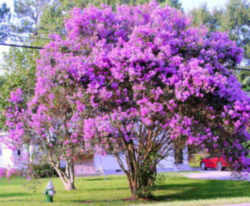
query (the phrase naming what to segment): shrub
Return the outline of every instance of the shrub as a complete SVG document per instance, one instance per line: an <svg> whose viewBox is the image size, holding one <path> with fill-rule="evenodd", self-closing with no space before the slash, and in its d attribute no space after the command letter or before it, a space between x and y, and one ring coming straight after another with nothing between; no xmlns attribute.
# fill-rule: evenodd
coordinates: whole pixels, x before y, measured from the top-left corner
<svg viewBox="0 0 250 206"><path fill-rule="evenodd" d="M4 168L0 168L0 178L2 178L7 177L5 178L9 179L13 176L20 176L21 174L22 173L18 170L14 168L7 168L9 169Z"/></svg>
<svg viewBox="0 0 250 206"><path fill-rule="evenodd" d="M191 167L200 167L201 160L206 157L208 156L208 154L204 152L202 153L197 153L192 155L192 158L191 158L189 163Z"/></svg>
<svg viewBox="0 0 250 206"><path fill-rule="evenodd" d="M38 178L54 177L58 176L57 175L56 171L48 164L46 163L47 164L37 165L33 165L31 166L32 168L33 175Z"/></svg>
<svg viewBox="0 0 250 206"><path fill-rule="evenodd" d="M11 169L7 169L6 172L6 178L9 179L14 176L20 176L21 172L20 174L20 171L14 168L9 168Z"/></svg>
<svg viewBox="0 0 250 206"><path fill-rule="evenodd" d="M0 178L7 176L6 175L6 169L4 168L0 168Z"/></svg>

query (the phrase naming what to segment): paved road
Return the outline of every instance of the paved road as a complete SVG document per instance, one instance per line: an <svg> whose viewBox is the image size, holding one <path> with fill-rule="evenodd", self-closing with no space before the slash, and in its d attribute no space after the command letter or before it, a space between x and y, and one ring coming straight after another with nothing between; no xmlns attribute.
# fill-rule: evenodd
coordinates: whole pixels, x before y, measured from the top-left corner
<svg viewBox="0 0 250 206"><path fill-rule="evenodd" d="M250 206L250 203L240 203L242 204L238 204L224 205L225 206Z"/></svg>
<svg viewBox="0 0 250 206"><path fill-rule="evenodd" d="M183 175L190 178L199 179L203 179L220 180L243 180L250 181L250 174L245 174L242 176L238 176L233 174L229 171L200 171L202 172L186 173L186 174L184 173ZM250 202L249 205L247 206L250 206Z"/></svg>

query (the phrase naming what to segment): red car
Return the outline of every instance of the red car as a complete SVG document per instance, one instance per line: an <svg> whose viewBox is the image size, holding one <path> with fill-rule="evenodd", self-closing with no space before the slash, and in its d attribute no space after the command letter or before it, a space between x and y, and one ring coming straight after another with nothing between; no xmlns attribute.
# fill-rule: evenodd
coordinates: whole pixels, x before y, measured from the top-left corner
<svg viewBox="0 0 250 206"><path fill-rule="evenodd" d="M214 157L210 157L202 159L202 160L200 164L201 169L204 170L208 170L206 169L211 168L216 169L220 171L228 167L229 167L229 165L226 160L222 157L218 157L212 156Z"/></svg>

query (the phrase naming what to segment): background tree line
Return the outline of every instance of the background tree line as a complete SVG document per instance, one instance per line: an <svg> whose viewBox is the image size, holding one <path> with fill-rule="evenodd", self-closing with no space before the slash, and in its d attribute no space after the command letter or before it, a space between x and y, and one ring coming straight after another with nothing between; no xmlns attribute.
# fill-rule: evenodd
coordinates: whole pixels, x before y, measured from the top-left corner
<svg viewBox="0 0 250 206"><path fill-rule="evenodd" d="M243 65L249 68L250 62L250 6L249 1L245 0L229 0L224 9L213 8L213 10L209 10L206 4L202 5L200 8L196 8L190 11L190 14L193 18L193 24L196 26L202 25L206 25L210 31L222 31L229 32L230 38L235 41L236 41L237 45L244 49L244 56ZM242 86L246 91L250 91L250 71L242 71L237 73L237 75L242 84Z"/></svg>

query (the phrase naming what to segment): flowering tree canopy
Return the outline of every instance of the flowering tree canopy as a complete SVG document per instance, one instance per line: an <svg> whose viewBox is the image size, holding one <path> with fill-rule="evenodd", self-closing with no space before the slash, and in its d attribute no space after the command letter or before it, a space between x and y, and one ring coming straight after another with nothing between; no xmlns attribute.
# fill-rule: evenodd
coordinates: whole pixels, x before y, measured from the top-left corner
<svg viewBox="0 0 250 206"><path fill-rule="evenodd" d="M226 33L209 33L205 27L195 28L191 26L190 19L186 17L179 11L167 6L163 8L154 1L148 4L137 6L119 6L114 10L106 5L102 8L90 7L83 10L76 8L72 10L71 16L65 23L67 34L65 40L57 35L52 35L52 40L41 53L41 57L38 62L35 96L29 105L36 105L37 112L32 122L41 138L46 136L41 122L51 122L57 112L61 113L59 108L68 108L67 104L72 104L71 109L63 112L72 114L68 119L73 122L70 127L70 144L78 144L78 140L73 141L75 136L93 144L97 144L105 151L112 152L117 158L128 178L131 191L134 197L151 195L147 188L154 182L156 164L168 155L168 146L174 141L178 139L188 144L195 144L212 151L220 151L222 155L226 157L233 169L240 171L250 169L250 162L248 158L249 148L243 145L250 137L247 129L250 125L250 98L241 89L240 84L231 71L242 59L242 49L238 48L228 37ZM50 116L46 114L54 100L56 91L60 91L60 104L52 104L54 109ZM120 159L119 153L123 153L126 159L127 168ZM50 123L45 128L49 128Z"/></svg>
<svg viewBox="0 0 250 206"><path fill-rule="evenodd" d="M45 92L41 92L43 88L39 89L39 78L37 78L36 88L34 97L29 101L27 105L23 105L24 100L22 90L18 89L12 92L9 100L11 104L6 113L6 124L9 129L9 134L5 141L8 146L13 149L19 148L23 144L34 146L38 146L42 153L37 151L30 154L37 160L41 160L44 155L46 159L57 172L64 184L67 190L75 189L74 178L74 162L78 155L83 154L87 151L85 145L89 143L83 139L83 133L84 105L81 105L81 100L83 97L81 92L81 88L71 84L65 79L54 83L50 89ZM66 162L66 168L62 169L60 164L61 160ZM54 70L58 76L63 77L63 72ZM32 157L28 156L27 159L28 162ZM39 76L39 66L37 73Z"/></svg>

